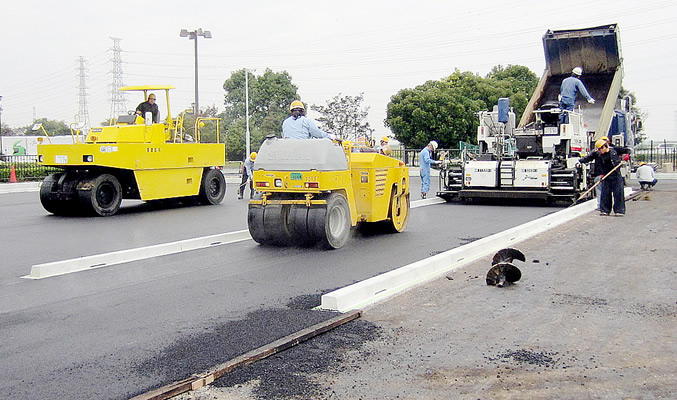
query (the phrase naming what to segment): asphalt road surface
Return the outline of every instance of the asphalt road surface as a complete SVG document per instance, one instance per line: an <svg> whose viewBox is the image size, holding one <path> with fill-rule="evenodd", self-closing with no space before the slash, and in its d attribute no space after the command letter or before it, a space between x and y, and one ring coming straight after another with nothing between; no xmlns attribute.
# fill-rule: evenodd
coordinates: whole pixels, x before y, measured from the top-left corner
<svg viewBox="0 0 677 400"><path fill-rule="evenodd" d="M230 185L223 205L194 207L155 207L139 202L124 202L120 214L109 218L68 218L51 216L42 209L37 193L0 194L0 219L3 227L0 283L0 398L43 399L123 399L188 376L334 315L309 310L320 294L376 275L558 210L548 207L441 204L412 209L408 229L400 234L355 234L345 247L336 251L296 248L269 248L247 241L37 280L23 279L35 264L246 229L246 201L236 200L235 185ZM416 193L419 183L413 178L412 186Z"/></svg>
<svg viewBox="0 0 677 400"><path fill-rule="evenodd" d="M628 201L626 217L600 216L593 211L515 246L526 255L526 262L513 261L522 270L522 278L513 285L500 288L484 283L492 261L489 256L364 310L363 317L284 352L227 375L209 386L178 397L182 400L275 399L677 399L677 376L674 369L677 356L677 305L675 248L677 244L677 181L660 181L655 190L635 201Z"/></svg>

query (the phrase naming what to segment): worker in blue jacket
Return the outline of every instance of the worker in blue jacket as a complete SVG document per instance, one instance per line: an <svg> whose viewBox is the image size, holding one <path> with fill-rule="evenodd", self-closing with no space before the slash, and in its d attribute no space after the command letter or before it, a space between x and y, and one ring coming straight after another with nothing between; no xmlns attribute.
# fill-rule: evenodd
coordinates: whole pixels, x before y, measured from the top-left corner
<svg viewBox="0 0 677 400"><path fill-rule="evenodd" d="M573 111L576 103L577 96L579 92L587 99L588 103L593 104L596 102L595 101L588 92L585 86L580 79L582 72L582 68L577 67L572 70L571 76L564 79L560 87L560 108L563 110ZM560 123L568 123L569 119L569 112L561 112L559 120Z"/></svg>
<svg viewBox="0 0 677 400"><path fill-rule="evenodd" d="M433 140L420 152L419 157L419 165L421 181L421 198L425 199L428 192L430 188L430 167L441 162L432 159L432 153L436 150L438 146L437 142Z"/></svg>
<svg viewBox="0 0 677 400"><path fill-rule="evenodd" d="M305 108L302 102L298 100L294 100L290 106L290 116L283 121L282 128L283 137L294 139L328 138L333 140L336 137L332 134L327 133L318 128L313 120L306 117L305 114Z"/></svg>
<svg viewBox="0 0 677 400"><path fill-rule="evenodd" d="M620 154L630 154L631 150L629 148L617 146L611 146L605 139L600 139L595 142L596 151L580 159L579 162L586 163L594 160L596 165L600 169L602 180L601 187L600 215L605 216L610 214L613 207L613 212L618 216L625 216L624 185L624 179L618 170L613 169L622 162Z"/></svg>

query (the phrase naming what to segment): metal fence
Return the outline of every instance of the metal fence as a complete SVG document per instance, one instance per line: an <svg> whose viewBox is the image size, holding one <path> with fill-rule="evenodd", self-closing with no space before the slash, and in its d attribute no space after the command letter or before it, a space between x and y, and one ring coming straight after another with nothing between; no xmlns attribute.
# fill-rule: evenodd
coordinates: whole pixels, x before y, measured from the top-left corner
<svg viewBox="0 0 677 400"><path fill-rule="evenodd" d="M395 149L391 151L390 156L404 162L406 166L413 167L419 167L419 155L422 149ZM444 151L446 154L446 158L459 158L461 150L457 149L438 149L433 156L436 160Z"/></svg>
<svg viewBox="0 0 677 400"><path fill-rule="evenodd" d="M14 176L17 182L26 181L39 181L49 174L55 172L61 171L61 169L54 167L48 167L37 164L37 155L0 155L0 183L11 182Z"/></svg>
<svg viewBox="0 0 677 400"><path fill-rule="evenodd" d="M634 153L633 159L637 162L646 162L654 165L658 169L670 169L669 166L671 166L673 170L667 170L663 172L674 172L677 165L677 148L663 145L663 146L636 147Z"/></svg>

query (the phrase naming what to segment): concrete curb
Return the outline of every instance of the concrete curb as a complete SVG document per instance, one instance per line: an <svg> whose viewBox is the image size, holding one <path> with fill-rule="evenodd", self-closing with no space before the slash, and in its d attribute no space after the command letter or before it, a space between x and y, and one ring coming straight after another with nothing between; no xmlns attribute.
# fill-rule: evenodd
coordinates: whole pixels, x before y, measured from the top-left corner
<svg viewBox="0 0 677 400"><path fill-rule="evenodd" d="M320 308L342 312L362 308L370 304L380 301L397 294L409 288L441 276L468 263L546 231L569 220L589 212L596 208L596 201L592 200L554 213L453 249L382 274L326 294L322 296ZM632 189L626 188L625 192L626 196L632 193Z"/></svg>
<svg viewBox="0 0 677 400"><path fill-rule="evenodd" d="M118 264L178 253L193 250L227 244L251 239L248 229L231 232L167 243L88 256L72 259L41 264L33 265L30 274L22 278L39 279L97 268L106 267Z"/></svg>

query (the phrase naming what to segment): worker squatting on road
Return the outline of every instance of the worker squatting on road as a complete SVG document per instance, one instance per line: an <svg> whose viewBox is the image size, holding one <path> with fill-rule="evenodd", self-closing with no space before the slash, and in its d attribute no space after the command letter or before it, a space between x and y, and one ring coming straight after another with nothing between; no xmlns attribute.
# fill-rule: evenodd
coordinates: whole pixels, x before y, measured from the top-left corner
<svg viewBox="0 0 677 400"><path fill-rule="evenodd" d="M583 71L581 67L577 67L572 70L571 76L564 79L560 87L560 108L564 110L573 111L576 103L577 96L579 92L586 98L589 103L594 104L595 101L588 92L585 86L580 79ZM560 123L568 123L569 112L561 112L559 120Z"/></svg>
<svg viewBox="0 0 677 400"><path fill-rule="evenodd" d="M639 167L636 172L637 179L639 182L642 190L649 190L657 183L657 179L655 177L654 169L645 162L641 162Z"/></svg>
<svg viewBox="0 0 677 400"><path fill-rule="evenodd" d="M302 139L318 138L319 139L324 138L335 139L334 135L323 131L317 127L314 121L305 116L305 107L301 101L295 100L290 105L290 116L283 121L282 128L283 138Z"/></svg>
<svg viewBox="0 0 677 400"><path fill-rule="evenodd" d="M136 114L144 118L146 117L146 112L152 112L153 123L159 123L159 117L160 117L158 105L155 103L156 97L154 93L149 93L147 101L141 103L137 106L136 110Z"/></svg>
<svg viewBox="0 0 677 400"><path fill-rule="evenodd" d="M601 170L603 179L602 183L600 207L600 215L609 215L613 208L613 212L618 216L623 216L625 213L624 188L624 180L618 170L611 171L622 162L620 155L628 154L632 151L626 147L614 146L610 146L608 142L602 139L598 139L595 144L597 150L580 159L579 162L586 163L594 160Z"/></svg>
<svg viewBox="0 0 677 400"><path fill-rule="evenodd" d="M419 165L421 181L421 198L425 199L428 192L430 188L430 167L433 165L438 164L441 162L432 159L431 154L436 150L438 146L437 142L433 140L420 152L419 157Z"/></svg>
<svg viewBox="0 0 677 400"><path fill-rule="evenodd" d="M244 161L242 168L242 180L238 192L238 199L242 199L248 181L250 190L250 198L253 198L254 193L253 184L252 177L253 179L253 167L257 154L256 152L252 152L248 158Z"/></svg>

